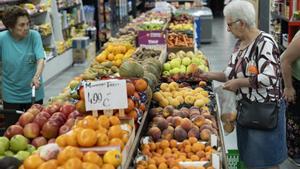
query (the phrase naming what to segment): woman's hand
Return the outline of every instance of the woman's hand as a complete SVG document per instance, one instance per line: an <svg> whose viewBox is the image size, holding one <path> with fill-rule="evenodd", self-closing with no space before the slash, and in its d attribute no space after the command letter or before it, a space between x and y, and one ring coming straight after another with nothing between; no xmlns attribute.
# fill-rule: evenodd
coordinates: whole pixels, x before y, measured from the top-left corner
<svg viewBox="0 0 300 169"><path fill-rule="evenodd" d="M284 90L283 95L286 101L288 102L295 103L296 93L294 88L292 87L288 87L290 88L284 88Z"/></svg>
<svg viewBox="0 0 300 169"><path fill-rule="evenodd" d="M240 86L239 83L240 85L239 79L231 79L233 80L229 80L226 82L225 83L223 87L223 89L230 90L228 91L236 92L238 88L239 90Z"/></svg>
<svg viewBox="0 0 300 169"><path fill-rule="evenodd" d="M40 86L40 78L36 76L34 76L32 80L31 86L35 86L37 90Z"/></svg>

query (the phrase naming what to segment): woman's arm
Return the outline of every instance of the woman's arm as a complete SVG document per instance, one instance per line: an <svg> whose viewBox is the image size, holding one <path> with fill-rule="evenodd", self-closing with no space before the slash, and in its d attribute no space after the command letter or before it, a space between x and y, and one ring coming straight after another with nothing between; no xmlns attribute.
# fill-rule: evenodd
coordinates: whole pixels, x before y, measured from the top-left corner
<svg viewBox="0 0 300 169"><path fill-rule="evenodd" d="M225 73L221 72L206 72L208 73L203 73L203 78L209 80L215 80L221 82L226 82L226 78L227 79L225 75Z"/></svg>
<svg viewBox="0 0 300 169"><path fill-rule="evenodd" d="M282 55L281 66L285 89L284 87L284 95L285 99L289 102L294 102L295 98L295 90L292 84L292 65L300 56L299 52L300 44L300 36L297 36L289 45L288 47Z"/></svg>
<svg viewBox="0 0 300 169"><path fill-rule="evenodd" d="M37 69L35 74L32 80L32 85L35 85L36 88L39 88L41 82L40 79L41 76L43 71L45 62L44 59L39 59L37 62Z"/></svg>

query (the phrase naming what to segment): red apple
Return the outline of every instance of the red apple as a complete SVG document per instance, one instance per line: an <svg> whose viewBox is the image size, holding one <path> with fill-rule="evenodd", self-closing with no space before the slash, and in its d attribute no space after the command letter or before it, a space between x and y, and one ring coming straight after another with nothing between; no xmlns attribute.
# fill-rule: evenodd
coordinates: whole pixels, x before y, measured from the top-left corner
<svg viewBox="0 0 300 169"><path fill-rule="evenodd" d="M31 144L37 148L41 146L46 145L48 143L46 139L47 138L42 137L44 136L41 136L34 138L31 143Z"/></svg>
<svg viewBox="0 0 300 169"><path fill-rule="evenodd" d="M55 143L56 139L54 138L52 138L48 140L48 144L53 143Z"/></svg>
<svg viewBox="0 0 300 169"><path fill-rule="evenodd" d="M35 118L33 122L39 125L40 128L44 127L43 126L48 120L46 117L41 114L38 114Z"/></svg>
<svg viewBox="0 0 300 169"><path fill-rule="evenodd" d="M47 118L48 119L52 116L47 112L43 110L44 111L42 111L38 114L41 115Z"/></svg>
<svg viewBox="0 0 300 169"><path fill-rule="evenodd" d="M34 120L35 116L31 113L25 112L27 113L23 113L20 117L18 121L20 125L24 127L26 124L30 123Z"/></svg>
<svg viewBox="0 0 300 169"><path fill-rule="evenodd" d="M72 112L68 115L68 119L72 118L75 119L80 116L82 116L82 114L76 110Z"/></svg>
<svg viewBox="0 0 300 169"><path fill-rule="evenodd" d="M38 124L34 123L28 123L30 124L26 124L24 128L24 135L25 137L33 139L34 138L38 137L40 133L40 128Z"/></svg>
<svg viewBox="0 0 300 169"><path fill-rule="evenodd" d="M4 135L5 137L9 138L9 139L15 135L19 135L17 134L23 135L23 127L19 125L12 125L8 127Z"/></svg>
<svg viewBox="0 0 300 169"><path fill-rule="evenodd" d="M45 138L49 139L54 138L58 135L59 127L60 126L54 125L56 124L50 122L49 120L45 125L44 123L41 133Z"/></svg>
<svg viewBox="0 0 300 169"><path fill-rule="evenodd" d="M47 106L44 110L50 114L52 114L58 111L59 111L60 107L58 106L60 105L54 104Z"/></svg>
<svg viewBox="0 0 300 169"><path fill-rule="evenodd" d="M43 106L39 104L34 104L30 107L32 108L36 108L40 110L41 112L43 108Z"/></svg>
<svg viewBox="0 0 300 169"><path fill-rule="evenodd" d="M65 124L66 125L70 127L74 127L73 126L75 123L75 119L71 118L67 120Z"/></svg>
<svg viewBox="0 0 300 169"><path fill-rule="evenodd" d="M62 106L60 110L60 112L61 112L67 116L67 118L69 114L75 110L76 110L76 109L75 105L74 105L70 103L67 103L63 105Z"/></svg>
<svg viewBox="0 0 300 169"><path fill-rule="evenodd" d="M32 113L35 117L39 112L40 114L40 110L38 108L32 107L34 108L30 108L25 112Z"/></svg>
<svg viewBox="0 0 300 169"><path fill-rule="evenodd" d="M58 116L64 118L62 119L67 120L67 116L64 114L60 112L57 112L53 114L50 118Z"/></svg>
<svg viewBox="0 0 300 169"><path fill-rule="evenodd" d="M71 127L67 125L64 125L60 127L59 131L59 135L65 134L66 133L70 131L71 129Z"/></svg>

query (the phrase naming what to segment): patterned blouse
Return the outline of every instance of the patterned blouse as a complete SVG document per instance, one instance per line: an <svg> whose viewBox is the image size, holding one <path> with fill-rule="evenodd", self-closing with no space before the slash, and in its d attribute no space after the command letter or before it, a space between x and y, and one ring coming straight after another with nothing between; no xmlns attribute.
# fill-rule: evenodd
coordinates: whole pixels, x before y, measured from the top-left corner
<svg viewBox="0 0 300 169"><path fill-rule="evenodd" d="M239 49L240 41L237 41L233 52L231 56L230 61L227 67L224 72L228 80L238 78L249 78L249 80L251 87L243 87L237 90L238 99L247 98L253 101L263 102L272 101L278 101L281 96L281 84L280 61L280 55L278 47L272 36L262 31L257 38L247 47L244 49ZM254 66L255 70L257 70L257 73L253 73L249 68L250 66Z"/></svg>

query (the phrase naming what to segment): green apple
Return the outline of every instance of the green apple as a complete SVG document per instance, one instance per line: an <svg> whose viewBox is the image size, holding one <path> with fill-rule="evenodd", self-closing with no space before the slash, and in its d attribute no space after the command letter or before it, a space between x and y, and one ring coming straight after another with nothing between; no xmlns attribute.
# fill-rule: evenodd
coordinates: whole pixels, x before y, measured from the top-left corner
<svg viewBox="0 0 300 169"><path fill-rule="evenodd" d="M10 143L10 150L14 151L15 152L16 152L27 149L28 141L28 139L22 135L15 135L15 136L11 138Z"/></svg>
<svg viewBox="0 0 300 169"><path fill-rule="evenodd" d="M33 145L29 144L27 146L27 150L25 150L31 153L33 153L36 149Z"/></svg>
<svg viewBox="0 0 300 169"><path fill-rule="evenodd" d="M186 72L186 66L185 65L181 65L180 67L180 71L178 72L185 74Z"/></svg>
<svg viewBox="0 0 300 169"><path fill-rule="evenodd" d="M30 152L24 151L19 151L18 153L13 156L21 161L23 161L30 156Z"/></svg>
<svg viewBox="0 0 300 169"><path fill-rule="evenodd" d="M192 59L192 63L194 63L198 65L200 65L201 61L201 59L196 57L193 57Z"/></svg>
<svg viewBox="0 0 300 169"><path fill-rule="evenodd" d="M164 71L168 71L171 70L171 66L170 63L166 62L168 63L164 63L163 67Z"/></svg>
<svg viewBox="0 0 300 169"><path fill-rule="evenodd" d="M194 52L190 51L186 53L186 56L190 58L193 58L194 56Z"/></svg>
<svg viewBox="0 0 300 169"><path fill-rule="evenodd" d="M7 149L8 151L9 145L9 139L6 137L0 137L0 143L3 143L3 145L6 151Z"/></svg>
<svg viewBox="0 0 300 169"><path fill-rule="evenodd" d="M6 151L5 146L3 142L0 142L0 155L4 155L5 151Z"/></svg>
<svg viewBox="0 0 300 169"><path fill-rule="evenodd" d="M170 64L172 69L177 68L179 68L181 64L181 59L180 58L176 58L172 60L171 59Z"/></svg>
<svg viewBox="0 0 300 169"><path fill-rule="evenodd" d="M182 65L187 66L191 63L191 59L188 57L186 57L182 59Z"/></svg>
<svg viewBox="0 0 300 169"><path fill-rule="evenodd" d="M176 74L180 72L180 68L176 67L177 68L172 68L174 69L170 70L170 74Z"/></svg>
<svg viewBox="0 0 300 169"><path fill-rule="evenodd" d="M14 153L11 151L9 150L5 152L4 155L10 157L14 156Z"/></svg>

